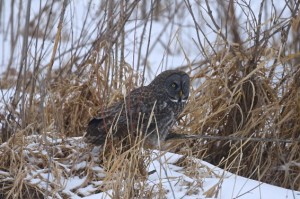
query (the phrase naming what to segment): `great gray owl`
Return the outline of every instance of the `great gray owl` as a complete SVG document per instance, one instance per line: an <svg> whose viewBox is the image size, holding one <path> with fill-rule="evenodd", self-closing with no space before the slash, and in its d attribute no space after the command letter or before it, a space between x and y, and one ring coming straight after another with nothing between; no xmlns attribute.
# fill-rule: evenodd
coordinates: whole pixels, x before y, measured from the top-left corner
<svg viewBox="0 0 300 199"><path fill-rule="evenodd" d="M128 137L135 139L138 135L145 139L146 144L153 146L157 146L159 142L165 140L171 127L175 124L178 117L183 110L189 95L190 78L186 73L178 70L167 70L158 75L149 85L137 88L132 91L122 100L116 103L102 112L96 117L89 122L86 133L84 138L85 142L100 145L104 144L106 140L118 138L119 140Z"/></svg>

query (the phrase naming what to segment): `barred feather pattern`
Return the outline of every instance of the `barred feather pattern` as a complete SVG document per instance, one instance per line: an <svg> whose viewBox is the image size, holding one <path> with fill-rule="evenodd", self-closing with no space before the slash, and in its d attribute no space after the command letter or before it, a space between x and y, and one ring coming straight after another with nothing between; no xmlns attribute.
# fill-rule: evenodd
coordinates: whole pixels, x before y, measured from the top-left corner
<svg viewBox="0 0 300 199"><path fill-rule="evenodd" d="M106 140L111 140L116 139L121 140L129 137L135 139L138 135L145 139L146 144L152 146L157 146L160 142L165 139L170 129L177 121L178 117L185 107L186 100L179 100L174 102L167 93L166 88L164 88L166 78L172 78L172 75L179 74L178 76L187 75L184 72L175 70L170 70L162 73L158 76L147 86L140 87L132 91L122 100L114 104L105 110L99 113L97 117L93 118L88 124L87 131L84 137L85 142L97 145L103 145ZM188 96L188 92L184 94Z"/></svg>

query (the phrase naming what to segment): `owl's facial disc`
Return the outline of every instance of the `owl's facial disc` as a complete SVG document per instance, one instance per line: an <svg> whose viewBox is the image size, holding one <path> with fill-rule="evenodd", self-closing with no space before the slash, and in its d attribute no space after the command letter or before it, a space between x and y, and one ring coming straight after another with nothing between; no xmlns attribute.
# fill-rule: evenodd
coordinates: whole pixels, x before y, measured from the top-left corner
<svg viewBox="0 0 300 199"><path fill-rule="evenodd" d="M181 76L177 74L170 76L167 80L167 93L170 100L171 101L175 103L184 103L187 101L189 94L189 77L186 75Z"/></svg>

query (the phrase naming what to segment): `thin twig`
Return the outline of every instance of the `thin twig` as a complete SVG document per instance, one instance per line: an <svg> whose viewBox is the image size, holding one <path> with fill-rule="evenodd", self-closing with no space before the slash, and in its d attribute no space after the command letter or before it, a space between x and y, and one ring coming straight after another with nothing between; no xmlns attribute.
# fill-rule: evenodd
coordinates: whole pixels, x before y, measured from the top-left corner
<svg viewBox="0 0 300 199"><path fill-rule="evenodd" d="M47 82L48 84L51 78L51 73L54 62L54 60L58 47L58 45L61 39L61 32L63 27L63 23L65 14L65 12L68 2L67 0L64 0L59 22L57 29L57 33L55 39L54 45L51 57L50 62L48 65L47 78Z"/></svg>
<svg viewBox="0 0 300 199"><path fill-rule="evenodd" d="M201 139L216 140L220 140L225 141L223 140L234 141L243 141L262 142L274 142L287 143L291 143L300 142L300 139L288 139L270 138L266 138L248 137L244 137L226 136L222 136L206 135L190 134L192 135L186 134L181 134L171 133L167 136L166 141L172 140L183 139Z"/></svg>

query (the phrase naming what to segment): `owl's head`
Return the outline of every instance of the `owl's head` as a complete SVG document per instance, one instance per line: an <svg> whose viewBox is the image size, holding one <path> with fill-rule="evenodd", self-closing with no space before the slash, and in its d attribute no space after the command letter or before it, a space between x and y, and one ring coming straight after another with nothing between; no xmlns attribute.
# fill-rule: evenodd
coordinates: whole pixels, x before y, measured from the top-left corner
<svg viewBox="0 0 300 199"><path fill-rule="evenodd" d="M166 95L169 99L169 100L176 103L181 102L179 103L185 102L188 98L189 94L190 78L187 73L177 70L168 70L163 72L156 77L151 84L154 84L160 87L164 87L161 89L156 89L163 91L165 96Z"/></svg>

